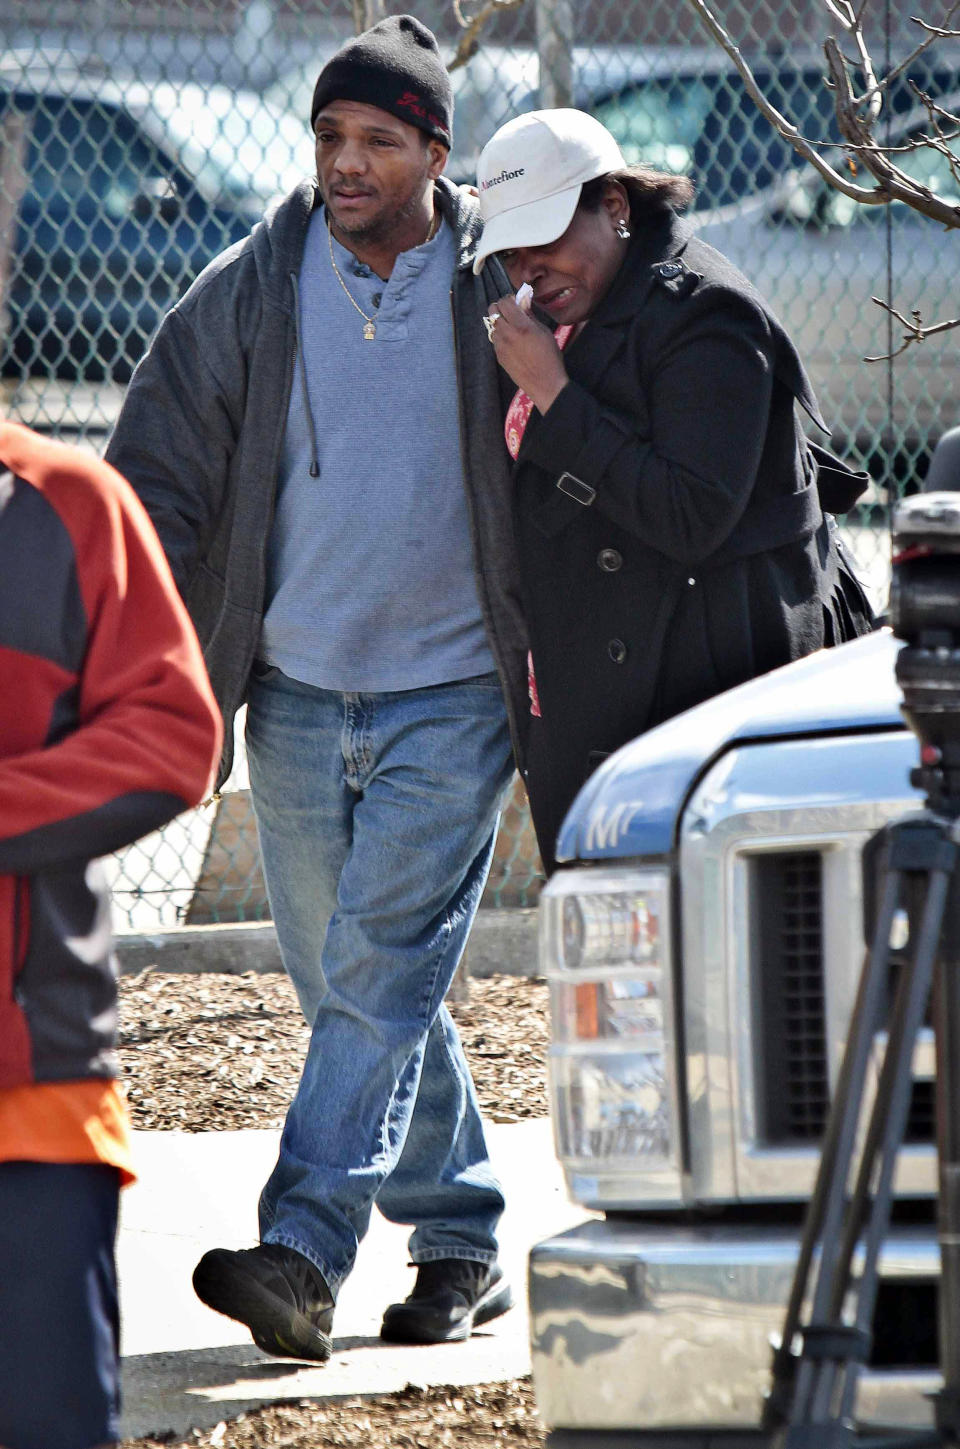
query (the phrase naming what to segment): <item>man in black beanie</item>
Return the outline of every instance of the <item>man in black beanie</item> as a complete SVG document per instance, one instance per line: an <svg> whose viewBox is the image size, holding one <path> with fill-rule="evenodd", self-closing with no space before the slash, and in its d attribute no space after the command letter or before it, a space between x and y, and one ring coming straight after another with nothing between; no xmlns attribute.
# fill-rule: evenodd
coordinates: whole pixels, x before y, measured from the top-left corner
<svg viewBox="0 0 960 1449"><path fill-rule="evenodd" d="M312 103L318 178L302 184L239 245L214 260L165 320L132 383L107 454L150 511L200 636L230 740L237 707L247 702L247 744L265 875L283 959L313 1033L299 1088L287 1116L277 1164L260 1198L260 1246L205 1253L193 1277L202 1301L246 1325L265 1352L323 1361L330 1357L333 1308L375 1204L391 1220L412 1226L410 1257L419 1272L410 1299L387 1307L381 1332L387 1340L418 1343L462 1339L512 1304L497 1258L496 1227L503 1208L468 1067L444 1001L482 892L515 742L525 721L526 647L513 549L509 474L502 433L503 386L482 320L507 283L496 265L472 273L480 222L475 201L441 177L452 135L452 92L433 34L410 15L388 18L343 47L321 71Z"/></svg>

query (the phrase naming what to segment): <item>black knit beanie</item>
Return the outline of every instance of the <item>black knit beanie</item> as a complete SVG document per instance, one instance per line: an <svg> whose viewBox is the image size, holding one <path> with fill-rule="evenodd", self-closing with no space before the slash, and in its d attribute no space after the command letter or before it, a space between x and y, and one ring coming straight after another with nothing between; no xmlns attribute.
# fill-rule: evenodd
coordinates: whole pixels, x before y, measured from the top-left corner
<svg viewBox="0 0 960 1449"><path fill-rule="evenodd" d="M322 107L334 100L349 100L373 105L418 128L450 147L452 140L453 97L450 82L433 32L409 14L386 18L346 44L325 65L315 86L311 110L311 126Z"/></svg>

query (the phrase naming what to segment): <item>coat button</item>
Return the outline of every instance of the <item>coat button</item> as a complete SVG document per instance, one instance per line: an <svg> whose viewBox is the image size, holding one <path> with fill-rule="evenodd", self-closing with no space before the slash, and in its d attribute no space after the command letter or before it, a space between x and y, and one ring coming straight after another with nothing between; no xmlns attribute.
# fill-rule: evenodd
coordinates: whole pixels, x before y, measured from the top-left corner
<svg viewBox="0 0 960 1449"><path fill-rule="evenodd" d="M610 548L604 548L599 553L597 557L597 562L600 569L606 572L615 572L621 568L623 561L622 555L616 549Z"/></svg>
<svg viewBox="0 0 960 1449"><path fill-rule="evenodd" d="M608 644L607 648L608 656L614 663L619 665L624 663L627 657L627 647L623 641L619 639L612 639Z"/></svg>

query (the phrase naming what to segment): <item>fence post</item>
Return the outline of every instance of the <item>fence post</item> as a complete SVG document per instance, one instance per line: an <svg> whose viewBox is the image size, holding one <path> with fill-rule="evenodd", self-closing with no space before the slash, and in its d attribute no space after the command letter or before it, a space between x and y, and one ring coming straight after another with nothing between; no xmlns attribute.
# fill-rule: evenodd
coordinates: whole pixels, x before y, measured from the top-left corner
<svg viewBox="0 0 960 1449"><path fill-rule="evenodd" d="M352 0L355 30L358 35L370 28L385 16L384 0Z"/></svg>
<svg viewBox="0 0 960 1449"><path fill-rule="evenodd" d="M573 79L574 12L573 0L537 0L535 9L540 79L540 106L544 108L569 107L574 104Z"/></svg>
<svg viewBox="0 0 960 1449"><path fill-rule="evenodd" d="M7 310L6 297L16 240L19 209L27 180L25 166L27 131L27 116L10 105L0 122L0 329L6 333Z"/></svg>
<svg viewBox="0 0 960 1449"><path fill-rule="evenodd" d="M275 43L276 11L275 0L248 0L241 12L234 40L235 54L245 70L255 72L259 61L263 59L265 51L272 54Z"/></svg>

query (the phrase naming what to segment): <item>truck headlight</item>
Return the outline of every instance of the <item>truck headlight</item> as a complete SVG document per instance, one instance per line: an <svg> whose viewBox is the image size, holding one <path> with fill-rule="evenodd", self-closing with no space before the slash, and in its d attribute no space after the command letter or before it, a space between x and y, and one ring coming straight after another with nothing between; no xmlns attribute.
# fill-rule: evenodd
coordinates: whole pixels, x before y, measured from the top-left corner
<svg viewBox="0 0 960 1449"><path fill-rule="evenodd" d="M682 1200L674 1046L675 1034L671 988L670 879L666 870L614 869L566 870L555 875L540 897L540 962L549 983L551 1012L550 1085L556 1147L572 1197L589 1207L615 1208L624 1204L675 1205Z"/></svg>

